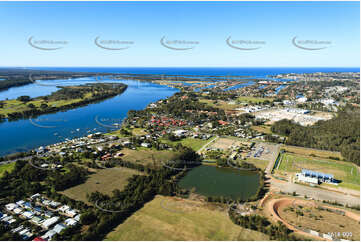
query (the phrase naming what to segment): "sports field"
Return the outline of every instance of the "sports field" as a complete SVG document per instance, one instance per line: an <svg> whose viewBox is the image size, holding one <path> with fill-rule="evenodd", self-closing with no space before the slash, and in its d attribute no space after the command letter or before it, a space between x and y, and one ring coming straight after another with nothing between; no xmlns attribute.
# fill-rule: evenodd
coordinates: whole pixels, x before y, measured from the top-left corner
<svg viewBox="0 0 361 242"><path fill-rule="evenodd" d="M297 154L284 153L281 158L280 163L276 171L280 171L288 173L292 173L301 172L302 168L316 171L331 174L333 174L335 179L343 181L338 185L340 186L350 188L359 189L360 181L360 176L358 168L353 164L349 162L338 161L329 159L324 159L316 157L296 155Z"/></svg>
<svg viewBox="0 0 361 242"><path fill-rule="evenodd" d="M106 240L111 240L115 241L124 240L154 240L158 241L165 240L206 240L266 240L269 238L264 234L243 228L232 223L228 216L227 212L223 209L218 208L214 205L208 205L201 202L179 199L173 197L155 196L157 197L139 210L113 231L107 235Z"/></svg>
<svg viewBox="0 0 361 242"><path fill-rule="evenodd" d="M141 174L138 171L131 169L121 167L116 167L110 168L105 169L97 170L98 171L90 176L85 183L81 184L65 190L61 193L73 199L82 201L88 203L86 196L87 193L91 193L97 191L102 192L100 193L111 195L112 191L116 189L122 190L128 182L128 178L136 174Z"/></svg>

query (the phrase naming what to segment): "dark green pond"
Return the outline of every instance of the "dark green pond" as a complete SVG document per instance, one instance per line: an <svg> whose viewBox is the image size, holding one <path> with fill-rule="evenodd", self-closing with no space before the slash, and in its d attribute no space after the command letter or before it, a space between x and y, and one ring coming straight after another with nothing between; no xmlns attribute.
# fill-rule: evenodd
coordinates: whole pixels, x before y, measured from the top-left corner
<svg viewBox="0 0 361 242"><path fill-rule="evenodd" d="M229 197L233 199L247 199L256 194L257 191L260 184L259 180L259 176L258 172L242 171L230 168L219 168L214 166L202 165L189 171L179 182L179 186L186 189L190 189L195 188L195 192L202 195L209 196L218 196Z"/></svg>

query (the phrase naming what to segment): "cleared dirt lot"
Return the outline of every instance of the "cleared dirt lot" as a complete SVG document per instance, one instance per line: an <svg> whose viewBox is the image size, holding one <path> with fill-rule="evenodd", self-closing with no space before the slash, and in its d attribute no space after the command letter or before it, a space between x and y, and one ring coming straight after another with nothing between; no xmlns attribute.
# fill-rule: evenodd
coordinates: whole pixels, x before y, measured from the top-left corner
<svg viewBox="0 0 361 242"><path fill-rule="evenodd" d="M303 229L310 229L325 234L339 232L344 236L338 237L346 239L359 240L360 236L359 232L360 228L359 222L360 218L356 213L352 213L338 208L334 208L317 203L313 201L309 201L287 197L282 198L271 199L266 202L266 213L276 221L280 221L288 227L296 232L320 240L321 238L315 236L311 236L295 227L296 226ZM333 211L327 211L327 209L332 209ZM335 211L341 211L341 214Z"/></svg>
<svg viewBox="0 0 361 242"><path fill-rule="evenodd" d="M209 146L207 148L215 149L226 150L230 148L232 147L230 146L236 146L240 145L241 141L234 139L228 138L224 138L222 137L218 139Z"/></svg>

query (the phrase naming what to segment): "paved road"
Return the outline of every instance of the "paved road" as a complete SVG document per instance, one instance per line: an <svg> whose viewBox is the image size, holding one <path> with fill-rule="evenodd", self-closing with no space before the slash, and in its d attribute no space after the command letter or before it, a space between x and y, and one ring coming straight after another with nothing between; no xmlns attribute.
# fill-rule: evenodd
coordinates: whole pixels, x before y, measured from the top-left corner
<svg viewBox="0 0 361 242"><path fill-rule="evenodd" d="M321 200L335 201L342 204L355 205L360 205L360 198L358 197L353 196L340 193L341 192L336 192L318 188L302 185L289 182L280 182L273 178L272 180L271 178L271 189L277 189L283 192L289 193L293 193L294 191L298 194L302 195L302 196L306 195L317 200Z"/></svg>

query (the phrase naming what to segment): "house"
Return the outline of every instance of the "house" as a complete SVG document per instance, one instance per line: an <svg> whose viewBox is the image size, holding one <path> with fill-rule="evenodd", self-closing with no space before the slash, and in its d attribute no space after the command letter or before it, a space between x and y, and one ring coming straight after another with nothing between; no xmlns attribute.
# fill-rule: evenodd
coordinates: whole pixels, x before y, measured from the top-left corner
<svg viewBox="0 0 361 242"><path fill-rule="evenodd" d="M42 223L42 227L46 229L49 229L49 227L56 223L59 219L59 217L53 217L51 218L50 218L46 220Z"/></svg>
<svg viewBox="0 0 361 242"><path fill-rule="evenodd" d="M73 216L77 215L77 211L73 209L69 209L65 211L65 215L71 217L75 217Z"/></svg>
<svg viewBox="0 0 361 242"><path fill-rule="evenodd" d="M68 209L69 211L70 207L66 205L62 205L64 206L59 207L57 210L63 213L65 213Z"/></svg>
<svg viewBox="0 0 361 242"><path fill-rule="evenodd" d="M23 210L22 208L16 208L12 211L16 214L20 214Z"/></svg>
<svg viewBox="0 0 361 242"><path fill-rule="evenodd" d="M37 237L32 240L34 241L46 241L46 240L40 237Z"/></svg>
<svg viewBox="0 0 361 242"><path fill-rule="evenodd" d="M69 218L64 221L64 222L66 226L73 226L77 224L77 221L76 220L72 218Z"/></svg>
<svg viewBox="0 0 361 242"><path fill-rule="evenodd" d="M176 130L173 132L175 135L176 136L182 136L187 133L187 130Z"/></svg>
<svg viewBox="0 0 361 242"><path fill-rule="evenodd" d="M73 218L78 222L80 221L80 214L78 214L78 215Z"/></svg>
<svg viewBox="0 0 361 242"><path fill-rule="evenodd" d="M45 206L49 206L51 202L52 201L47 200L43 200L42 202Z"/></svg>
<svg viewBox="0 0 361 242"><path fill-rule="evenodd" d="M53 228L53 232L54 231L58 234L63 230L67 227L66 226L62 224L58 224Z"/></svg>
<svg viewBox="0 0 361 242"><path fill-rule="evenodd" d="M49 218L53 216L53 213L51 211L47 211L44 213L45 217Z"/></svg>
<svg viewBox="0 0 361 242"><path fill-rule="evenodd" d="M62 204L59 202L52 201L51 200L50 205L52 208L56 208L60 206Z"/></svg>
<svg viewBox="0 0 361 242"><path fill-rule="evenodd" d="M21 214L22 216L28 219L31 219L34 215L34 213L29 211L25 211L25 212Z"/></svg>
<svg viewBox="0 0 361 242"><path fill-rule="evenodd" d="M20 235L23 235L28 232L29 232L28 228L26 228L17 233Z"/></svg>
<svg viewBox="0 0 361 242"><path fill-rule="evenodd" d="M105 161L111 159L112 155L111 157L111 153L110 155L109 153L104 155L101 157L101 160Z"/></svg>
<svg viewBox="0 0 361 242"><path fill-rule="evenodd" d="M25 201L24 206L26 209L31 209L32 207L32 206L30 202L26 202Z"/></svg>
<svg viewBox="0 0 361 242"><path fill-rule="evenodd" d="M147 148L151 147L151 145L152 144L148 143L143 142L142 144L141 142L141 146Z"/></svg>
<svg viewBox="0 0 361 242"><path fill-rule="evenodd" d="M34 216L31 220L32 222L38 225L42 225L41 224L44 220L44 219L38 216Z"/></svg>
<svg viewBox="0 0 361 242"><path fill-rule="evenodd" d="M18 205L14 203L8 203L10 204L6 204L5 206L8 211L12 211L14 209L18 207Z"/></svg>
<svg viewBox="0 0 361 242"><path fill-rule="evenodd" d="M120 152L119 152L115 154L115 157L120 157L124 155L124 153Z"/></svg>
<svg viewBox="0 0 361 242"><path fill-rule="evenodd" d="M34 210L36 214L41 214L42 212L42 208L37 206L38 207L34 207Z"/></svg>
<svg viewBox="0 0 361 242"><path fill-rule="evenodd" d="M56 231L50 230L42 236L41 237L42 239L47 240L51 240L51 238L57 233L55 232Z"/></svg>
<svg viewBox="0 0 361 242"><path fill-rule="evenodd" d="M40 193L37 193L33 195L29 198L32 200L35 198L40 197Z"/></svg>
<svg viewBox="0 0 361 242"><path fill-rule="evenodd" d="M23 206L25 202L26 201L21 200L15 203L17 204L17 205L21 207L23 207Z"/></svg>

